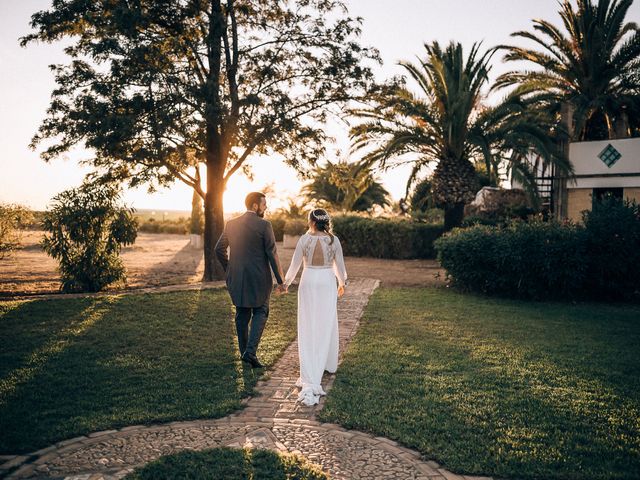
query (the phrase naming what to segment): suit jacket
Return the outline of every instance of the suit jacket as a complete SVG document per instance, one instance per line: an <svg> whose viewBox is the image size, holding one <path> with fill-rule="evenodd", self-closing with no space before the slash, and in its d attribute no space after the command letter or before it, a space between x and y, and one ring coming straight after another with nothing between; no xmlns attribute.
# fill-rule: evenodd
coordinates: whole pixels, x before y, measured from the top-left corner
<svg viewBox="0 0 640 480"><path fill-rule="evenodd" d="M223 232L215 247L216 255L226 273L226 282L233 304L240 307L258 307L267 304L273 287L271 272L272 269L278 283L283 283L276 261L276 244L273 230L270 222L251 212L246 213L227 222ZM227 257L227 246L230 251Z"/></svg>

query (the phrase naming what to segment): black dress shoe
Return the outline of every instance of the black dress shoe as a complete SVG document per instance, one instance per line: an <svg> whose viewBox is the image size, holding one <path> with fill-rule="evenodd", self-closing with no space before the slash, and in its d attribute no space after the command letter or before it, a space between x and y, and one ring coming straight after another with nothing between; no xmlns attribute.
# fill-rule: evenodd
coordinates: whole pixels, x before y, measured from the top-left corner
<svg viewBox="0 0 640 480"><path fill-rule="evenodd" d="M242 360L250 364L252 368L264 368L264 366L259 360L255 354L246 353L242 355Z"/></svg>

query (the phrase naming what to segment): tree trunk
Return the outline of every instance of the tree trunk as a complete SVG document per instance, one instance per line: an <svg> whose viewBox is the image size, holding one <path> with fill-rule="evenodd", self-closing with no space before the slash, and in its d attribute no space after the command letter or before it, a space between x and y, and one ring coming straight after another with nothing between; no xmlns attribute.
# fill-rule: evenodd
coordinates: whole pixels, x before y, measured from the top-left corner
<svg viewBox="0 0 640 480"><path fill-rule="evenodd" d="M223 197L224 189L224 180L223 171L213 163L213 165L208 162L207 171L207 187L204 212L205 221L204 230L204 257L205 267L203 281L221 280L225 278L225 273L215 254L215 246L219 238L223 231L224 225Z"/></svg>
<svg viewBox="0 0 640 480"><path fill-rule="evenodd" d="M224 280L224 271L215 254L215 245L224 229L223 196L225 184L224 176L227 157L222 145L223 141L221 137L222 133L221 123L223 118L220 97L220 84L222 36L224 26L220 0L211 1L210 23L211 22L207 38L209 69L206 88L209 94L205 115L207 121L206 134L206 142L207 188L205 198L204 260L205 266L203 281Z"/></svg>
<svg viewBox="0 0 640 480"><path fill-rule="evenodd" d="M457 203L455 204L449 204L445 205L444 210L444 228L446 232L452 229L461 226L464 215L464 203Z"/></svg>

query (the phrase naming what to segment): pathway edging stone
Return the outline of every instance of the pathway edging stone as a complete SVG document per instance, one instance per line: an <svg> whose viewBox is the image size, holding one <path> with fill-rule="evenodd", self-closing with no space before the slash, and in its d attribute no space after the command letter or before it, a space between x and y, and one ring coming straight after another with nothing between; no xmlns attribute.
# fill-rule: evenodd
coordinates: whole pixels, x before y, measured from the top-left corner
<svg viewBox="0 0 640 480"><path fill-rule="evenodd" d="M348 430L338 425L316 421L316 413L324 406L324 396L319 405L308 407L296 402L298 390L295 384L298 373L297 345L295 340L285 351L268 375L256 384L256 395L246 400L244 409L222 418L207 420L178 421L157 425L134 425L115 430L97 432L67 440L26 455L0 457L0 477L11 479L34 478L53 478L71 480L111 480L120 479L137 467L164 455L186 449L199 450L221 446L259 448L296 453L319 465L334 479L363 480L391 479L438 480L490 480L489 477L456 476L431 460L423 460L419 452L405 447L392 440L363 432ZM379 284L379 280L360 278L352 281L348 293L338 303L340 350L343 353L358 327L360 318L370 296ZM335 375L325 374L323 381L326 392L331 388Z"/></svg>

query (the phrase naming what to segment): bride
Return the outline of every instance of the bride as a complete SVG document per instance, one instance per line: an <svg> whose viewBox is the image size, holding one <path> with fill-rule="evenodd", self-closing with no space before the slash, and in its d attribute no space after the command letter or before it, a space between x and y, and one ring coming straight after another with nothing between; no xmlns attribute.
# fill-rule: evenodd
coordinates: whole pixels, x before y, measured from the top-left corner
<svg viewBox="0 0 640 480"><path fill-rule="evenodd" d="M289 268L285 277L285 289L289 287L295 278L301 265L304 266L298 289L298 345L300 368L300 376L296 384L301 390L297 399L306 405L318 404L320 395L325 395L321 385L321 380L325 370L333 374L337 369L339 340L337 314L337 297L344 295L347 277L340 240L332 233L330 217L324 209L315 209L309 213L309 230L299 239Z"/></svg>

